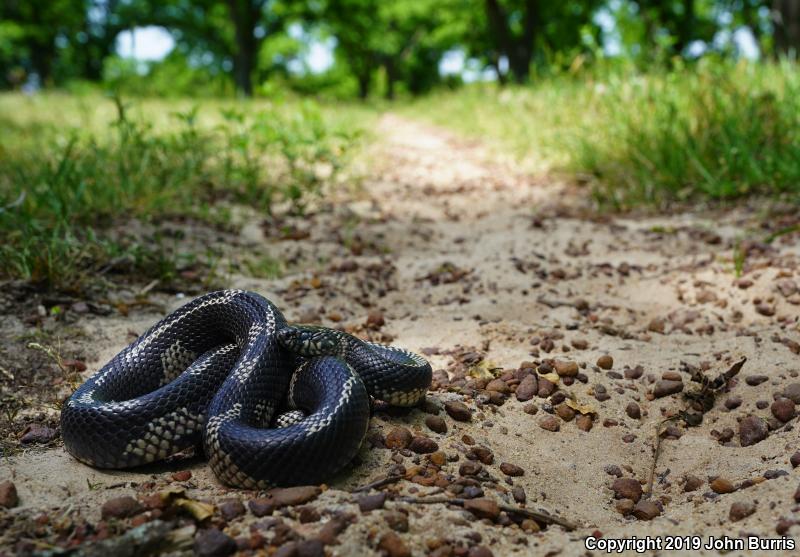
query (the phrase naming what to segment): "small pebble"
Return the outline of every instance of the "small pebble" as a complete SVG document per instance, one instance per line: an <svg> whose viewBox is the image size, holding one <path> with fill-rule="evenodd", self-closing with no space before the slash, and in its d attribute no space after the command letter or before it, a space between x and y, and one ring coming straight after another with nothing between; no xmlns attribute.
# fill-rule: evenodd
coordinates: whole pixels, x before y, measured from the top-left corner
<svg viewBox="0 0 800 557"><path fill-rule="evenodd" d="M449 401L445 403L445 410L451 418L457 421L467 422L472 420L472 411L463 403L456 401Z"/></svg>
<svg viewBox="0 0 800 557"><path fill-rule="evenodd" d="M120 519L129 517L143 511L144 507L134 498L130 496L121 496L109 500L104 503L101 509L101 516L103 520L114 518Z"/></svg>
<svg viewBox="0 0 800 557"><path fill-rule="evenodd" d="M600 369L608 370L613 367L613 358L609 355L603 355L598 358L596 364Z"/></svg>
<svg viewBox="0 0 800 557"><path fill-rule="evenodd" d="M0 507L5 508L11 508L16 507L19 503L19 499L15 484L12 482L7 480L0 483Z"/></svg>
<svg viewBox="0 0 800 557"><path fill-rule="evenodd" d="M389 431L384 442L386 447L390 449L404 449L411 443L413 436L411 432L407 428L401 427L396 427Z"/></svg>
<svg viewBox="0 0 800 557"><path fill-rule="evenodd" d="M639 501L634 507L632 514L638 519L648 521L653 519L661 514L661 508L655 501L648 499Z"/></svg>
<svg viewBox="0 0 800 557"><path fill-rule="evenodd" d="M732 504L729 511L729 519L734 522L739 521L753 514L756 510L756 505L751 502L747 502L737 501Z"/></svg>
<svg viewBox="0 0 800 557"><path fill-rule="evenodd" d="M617 478L612 485L612 489L615 494L615 498L620 499L627 498L635 502L639 501L642 495L642 488L640 482L633 478Z"/></svg>
<svg viewBox="0 0 800 557"><path fill-rule="evenodd" d="M520 467L514 464L504 462L500 464L500 470L505 474L509 476L515 477L524 476L524 470Z"/></svg>
<svg viewBox="0 0 800 557"><path fill-rule="evenodd" d="M434 415L426 416L425 423L428 428L436 433L443 434L447 432L447 426L445 421L442 417Z"/></svg>
<svg viewBox="0 0 800 557"><path fill-rule="evenodd" d="M739 434L741 446L744 447L753 445L765 439L768 434L768 428L766 422L760 418L755 416L748 416L739 422Z"/></svg>
<svg viewBox="0 0 800 557"><path fill-rule="evenodd" d="M358 505L361 512L368 512L383 508L387 496L385 492L377 492L379 493L363 496L358 499Z"/></svg>
<svg viewBox="0 0 800 557"><path fill-rule="evenodd" d="M560 423L558 419L553 416L549 415L539 420L539 426L543 429L553 432L559 431L560 427Z"/></svg>
<svg viewBox="0 0 800 557"><path fill-rule="evenodd" d="M197 557L224 557L234 554L238 549L235 540L215 527L200 531L196 536L194 543L194 552Z"/></svg>
<svg viewBox="0 0 800 557"><path fill-rule="evenodd" d="M682 381L666 380L660 380L655 383L653 390L653 395L657 398L665 397L666 396L679 393L683 390L684 386Z"/></svg>
<svg viewBox="0 0 800 557"><path fill-rule="evenodd" d="M719 477L715 479L709 484L711 488L715 493L724 494L731 493L737 490L733 483L725 478Z"/></svg>
<svg viewBox="0 0 800 557"><path fill-rule="evenodd" d="M637 403L632 401L626 407L625 411L628 416L633 419L641 419L641 409Z"/></svg>
<svg viewBox="0 0 800 557"><path fill-rule="evenodd" d="M384 552L387 557L411 557L412 553L411 552L403 541L396 533L390 531L382 535L378 544L378 548Z"/></svg>

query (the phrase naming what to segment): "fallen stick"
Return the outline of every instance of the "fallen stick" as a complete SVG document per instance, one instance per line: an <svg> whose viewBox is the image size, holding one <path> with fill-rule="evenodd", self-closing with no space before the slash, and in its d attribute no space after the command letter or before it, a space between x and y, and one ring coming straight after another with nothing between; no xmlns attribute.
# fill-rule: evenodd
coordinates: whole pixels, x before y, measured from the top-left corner
<svg viewBox="0 0 800 557"><path fill-rule="evenodd" d="M378 488L395 483L403 479L403 476L388 476L383 478L353 489L351 492L356 493L367 491Z"/></svg>
<svg viewBox="0 0 800 557"><path fill-rule="evenodd" d="M506 512L515 514L534 519L545 524L557 524L569 531L576 530L576 525L564 519L557 517L545 512L531 510L504 504L498 504L499 509ZM450 504L463 507L466 500L455 498L418 498L407 496L400 497L394 500L415 504Z"/></svg>

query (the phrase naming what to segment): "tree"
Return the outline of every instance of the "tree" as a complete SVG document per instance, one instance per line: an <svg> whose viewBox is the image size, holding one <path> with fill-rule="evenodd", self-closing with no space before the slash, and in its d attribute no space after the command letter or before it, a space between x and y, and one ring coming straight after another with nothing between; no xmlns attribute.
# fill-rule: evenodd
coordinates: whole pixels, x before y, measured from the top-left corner
<svg viewBox="0 0 800 557"><path fill-rule="evenodd" d="M772 4L772 9L771 13L774 29L774 47L776 55L781 55L795 59L800 58L800 0L774 0Z"/></svg>
<svg viewBox="0 0 800 557"><path fill-rule="evenodd" d="M287 4L274 0L169 0L165 1L151 0L146 23L165 27L170 30L179 47L189 55L201 59L210 55L215 63L223 69L230 65L237 90L244 96L253 96L253 76L256 68L259 49L265 37L282 29L287 19Z"/></svg>

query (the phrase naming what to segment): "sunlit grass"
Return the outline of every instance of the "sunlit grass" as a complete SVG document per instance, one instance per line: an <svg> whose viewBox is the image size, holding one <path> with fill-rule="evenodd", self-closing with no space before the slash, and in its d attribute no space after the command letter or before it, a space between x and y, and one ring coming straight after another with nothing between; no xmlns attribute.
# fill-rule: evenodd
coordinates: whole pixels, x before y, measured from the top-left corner
<svg viewBox="0 0 800 557"><path fill-rule="evenodd" d="M192 101L127 100L52 93L27 97L16 94L0 95L0 127L4 128L0 143L0 276L26 279L51 287L74 286L86 272L95 269L123 249L105 232L113 225L123 225L130 217L142 220L188 216L216 225L226 224L229 204L242 203L268 216L277 207L300 213L310 199L335 186L340 172L349 160L370 117L367 109L339 107L335 111L310 101L288 100L280 102ZM160 277L170 275L169 264L152 264L161 258L141 253L141 245L133 256Z"/></svg>
<svg viewBox="0 0 800 557"><path fill-rule="evenodd" d="M726 200L752 195L784 196L796 199L800 196L800 73L793 64L736 64L707 61L691 67L641 74L628 71L612 72L602 77L589 75L556 77L530 86L499 90L493 85L472 86L455 93L435 95L412 104L407 110L473 137L484 139L501 151L509 152L528 170L544 172L566 172L590 183L594 194L601 203L620 208L644 204L659 206L675 201Z"/></svg>

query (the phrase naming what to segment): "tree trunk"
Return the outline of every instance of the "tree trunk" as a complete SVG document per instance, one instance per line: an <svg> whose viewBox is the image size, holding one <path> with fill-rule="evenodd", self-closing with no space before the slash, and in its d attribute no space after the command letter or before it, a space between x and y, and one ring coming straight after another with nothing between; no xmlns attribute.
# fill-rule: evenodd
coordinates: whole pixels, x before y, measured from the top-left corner
<svg viewBox="0 0 800 557"><path fill-rule="evenodd" d="M526 0L523 17L523 28L521 36L515 37L509 24L508 17L498 0L486 0L486 7L490 30L494 37L499 51L505 55L509 63L509 69L516 83L524 83L528 81L530 74L530 65L532 61L537 28L540 24L538 0Z"/></svg>
<svg viewBox="0 0 800 557"><path fill-rule="evenodd" d="M357 74L358 88L358 95L360 100L366 100L369 95L370 86L371 78L371 71L364 71Z"/></svg>
<svg viewBox="0 0 800 557"><path fill-rule="evenodd" d="M680 21L678 22L677 39L673 47L673 55L680 56L694 38L695 16L695 5L694 0L683 0L683 12Z"/></svg>
<svg viewBox="0 0 800 557"><path fill-rule="evenodd" d="M245 97L251 97L253 93L252 77L256 62L257 50L260 42L255 35L255 28L260 16L260 12L263 2L259 1L254 2L250 0L229 0L228 4L235 31L235 50L233 54L234 80L238 92Z"/></svg>
<svg viewBox="0 0 800 557"><path fill-rule="evenodd" d="M384 63L384 67L386 72L386 85L385 98L388 100L394 100L395 96L395 83L397 79L395 62L393 58L387 57Z"/></svg>
<svg viewBox="0 0 800 557"><path fill-rule="evenodd" d="M774 34L775 56L785 56L797 60L800 56L800 0L773 0L772 14L774 29Z"/></svg>

